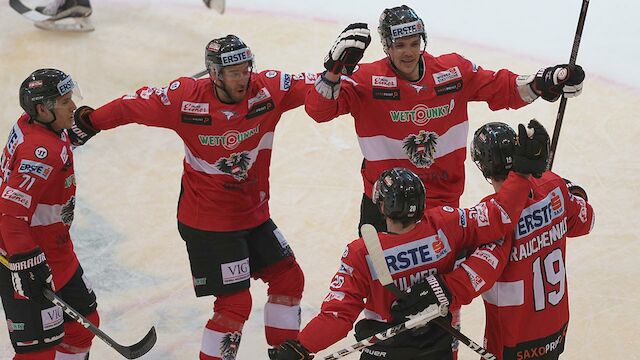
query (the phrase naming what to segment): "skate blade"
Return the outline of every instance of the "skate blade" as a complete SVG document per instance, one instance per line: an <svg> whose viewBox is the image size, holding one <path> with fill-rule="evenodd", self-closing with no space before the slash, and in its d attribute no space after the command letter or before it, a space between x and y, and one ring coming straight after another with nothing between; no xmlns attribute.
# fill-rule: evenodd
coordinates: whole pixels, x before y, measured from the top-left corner
<svg viewBox="0 0 640 360"><path fill-rule="evenodd" d="M78 18L68 18L57 20L50 20L35 22L34 23L35 26L41 29L49 31L74 32L90 32L96 30L88 17L80 17Z"/></svg>

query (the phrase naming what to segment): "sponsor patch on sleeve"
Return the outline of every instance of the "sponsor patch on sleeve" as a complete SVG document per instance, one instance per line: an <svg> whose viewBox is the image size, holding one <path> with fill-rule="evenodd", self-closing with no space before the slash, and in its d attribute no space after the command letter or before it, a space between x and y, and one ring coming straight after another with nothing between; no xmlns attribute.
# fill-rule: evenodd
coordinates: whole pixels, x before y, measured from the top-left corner
<svg viewBox="0 0 640 360"><path fill-rule="evenodd" d="M432 74L435 84L436 85L442 84L453 80L462 78L462 74L457 66L456 66L449 69Z"/></svg>
<svg viewBox="0 0 640 360"><path fill-rule="evenodd" d="M282 73L280 79L280 90L284 91L288 91L290 89L292 80L292 76L290 74Z"/></svg>
<svg viewBox="0 0 640 360"><path fill-rule="evenodd" d="M329 292L323 301L324 302L328 302L334 300L341 301L344 299L345 295L345 293L344 292L332 291L330 293Z"/></svg>
<svg viewBox="0 0 640 360"><path fill-rule="evenodd" d="M485 284L486 283L484 279L478 275L475 271L468 266L462 262L461 266L465 271L467 274L471 284L475 290L475 291L479 291Z"/></svg>
<svg viewBox="0 0 640 360"><path fill-rule="evenodd" d="M488 209L486 202L482 202L469 209L469 217L472 219L476 219L479 227L490 226L489 220Z"/></svg>
<svg viewBox="0 0 640 360"><path fill-rule="evenodd" d="M29 173L37 176L41 178L46 180L49 176L53 170L53 167L49 165L31 160L23 159L20 163L18 170L19 173Z"/></svg>
<svg viewBox="0 0 640 360"><path fill-rule="evenodd" d="M497 268L499 261L490 251L478 249L470 256L478 258L484 261L494 268L495 269Z"/></svg>

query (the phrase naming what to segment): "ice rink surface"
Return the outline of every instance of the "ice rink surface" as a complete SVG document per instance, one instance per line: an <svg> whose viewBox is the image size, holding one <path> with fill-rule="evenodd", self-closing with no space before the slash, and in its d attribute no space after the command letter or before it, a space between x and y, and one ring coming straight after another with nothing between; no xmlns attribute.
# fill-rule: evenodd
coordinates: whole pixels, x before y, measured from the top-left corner
<svg viewBox="0 0 640 360"><path fill-rule="evenodd" d="M105 0L95 2L93 20L97 31L87 34L64 34L39 31L2 2L0 14L0 134L6 134L20 114L17 95L20 82L35 68L57 67L73 75L83 89L85 104L96 107L145 85L164 86L176 78L203 70L203 48L210 39L232 33L247 41L257 57L257 70L276 69L292 72L321 69L323 57L339 32L350 22L365 21L375 30L382 8L402 4L379 1L230 1L224 16L206 9L199 0ZM637 211L640 207L640 136L639 52L636 37L640 32L635 2L594 0L591 4L578 60L588 73L583 95L569 101L553 170L585 187L596 212L596 227L590 236L569 240L567 255L571 316L564 359L636 359L640 319L640 274ZM103 330L124 345L138 341L153 324L158 328L158 343L143 359L197 359L203 325L211 315L213 298L194 298L186 252L177 231L175 217L183 154L182 141L170 131L131 125L103 132L75 153L78 193L75 221L72 230L77 252L98 296ZM271 214L292 246L307 277L302 306L303 325L317 313L346 243L355 238L362 187L359 171L361 157L351 119L347 116L319 126L300 108L285 114L279 125L273 151L271 173ZM429 36L428 52L435 54L457 52L488 69L508 68L517 73L528 74L543 66L567 62L580 6L580 0L523 2L502 0L460 1L406 1L424 18ZM513 125L536 117L552 131L558 106L540 100L518 111L490 112L484 103L470 104L470 128L474 130L487 121L503 121ZM238 359L266 359L266 347L262 323L265 286L253 281L254 308L244 332ZM461 205L470 206L492 190L472 163L467 162L467 184ZM478 300L463 310L463 332L481 343L484 324L482 303ZM96 338L91 359L119 359L116 353ZM384 56L376 32L364 60L372 61ZM6 330L0 332L0 359L9 359L13 355ZM474 353L461 346L461 359L478 359ZM352 336L332 348L352 343Z"/></svg>

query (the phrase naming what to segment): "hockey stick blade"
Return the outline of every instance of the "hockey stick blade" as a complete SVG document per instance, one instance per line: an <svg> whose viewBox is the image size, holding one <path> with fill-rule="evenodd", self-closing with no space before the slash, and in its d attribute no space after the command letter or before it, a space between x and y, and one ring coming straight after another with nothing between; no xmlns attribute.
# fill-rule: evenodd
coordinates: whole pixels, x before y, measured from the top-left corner
<svg viewBox="0 0 640 360"><path fill-rule="evenodd" d="M394 284L384 256L384 253L376 230L371 224L364 224L361 228L361 233L366 247L370 257L371 263L381 284L398 298L403 298L408 295L402 291ZM481 356L484 360L498 360L495 356L453 327L443 318L437 317L431 320L437 325L467 346Z"/></svg>
<svg viewBox="0 0 640 360"><path fill-rule="evenodd" d="M420 327L425 325L432 320L446 315L447 311L446 307L438 306L434 304L425 309L409 320L403 323L394 326L386 330L371 336L356 343L344 348L324 357L324 360L335 360L346 356L352 353L380 342L388 339L411 329Z"/></svg>
<svg viewBox="0 0 640 360"><path fill-rule="evenodd" d="M10 0L9 3L12 8L20 14L24 16L30 20L35 22L49 20L51 19L51 16L46 15L39 12L34 9L27 6L19 0Z"/></svg>
<svg viewBox="0 0 640 360"><path fill-rule="evenodd" d="M155 327L152 327L142 340L130 346L125 346L118 343L96 326L89 320L69 305L49 289L44 289L44 296L50 301L61 308L63 312L87 329L127 359L135 359L144 355L155 345L157 338ZM9 262L5 256L0 255L0 261L8 270L9 266Z"/></svg>

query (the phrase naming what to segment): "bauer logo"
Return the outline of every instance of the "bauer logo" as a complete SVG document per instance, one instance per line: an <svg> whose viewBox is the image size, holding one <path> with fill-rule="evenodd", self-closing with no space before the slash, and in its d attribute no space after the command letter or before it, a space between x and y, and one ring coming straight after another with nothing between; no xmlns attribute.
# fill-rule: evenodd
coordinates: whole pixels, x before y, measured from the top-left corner
<svg viewBox="0 0 640 360"><path fill-rule="evenodd" d="M184 101L183 100L181 110L183 113L198 114L209 114L209 104L207 103L196 103Z"/></svg>
<svg viewBox="0 0 640 360"><path fill-rule="evenodd" d="M424 32L422 21L417 20L412 22L396 25L390 27L391 35L393 40L411 35L420 34Z"/></svg>
<svg viewBox="0 0 640 360"><path fill-rule="evenodd" d="M249 280L250 276L250 272L249 259L245 257L245 259L229 263L221 264L221 268L223 284L227 285L244 281Z"/></svg>
<svg viewBox="0 0 640 360"><path fill-rule="evenodd" d="M249 48L246 48L222 54L220 57L222 66L227 66L241 63L246 62L252 60L252 54Z"/></svg>
<svg viewBox="0 0 640 360"><path fill-rule="evenodd" d="M436 235L432 236L384 250L385 261L392 275L434 263L448 255L452 250L447 238L442 230L438 230ZM372 265L369 254L366 258L373 281L378 278Z"/></svg>
<svg viewBox="0 0 640 360"><path fill-rule="evenodd" d="M53 170L52 166L31 160L23 159L20 164L18 171L20 173L30 173L35 175L41 178L46 180L49 176Z"/></svg>
<svg viewBox="0 0 640 360"><path fill-rule="evenodd" d="M458 67L457 66L447 70L435 73L432 75L435 83L435 85L437 85L457 79L462 78L461 72L460 71Z"/></svg>
<svg viewBox="0 0 640 360"><path fill-rule="evenodd" d="M516 239L520 239L525 237L537 230L549 225L555 219L564 214L564 200L560 188L556 187L543 199L538 202L533 204L522 211L521 216L518 222L516 230Z"/></svg>

